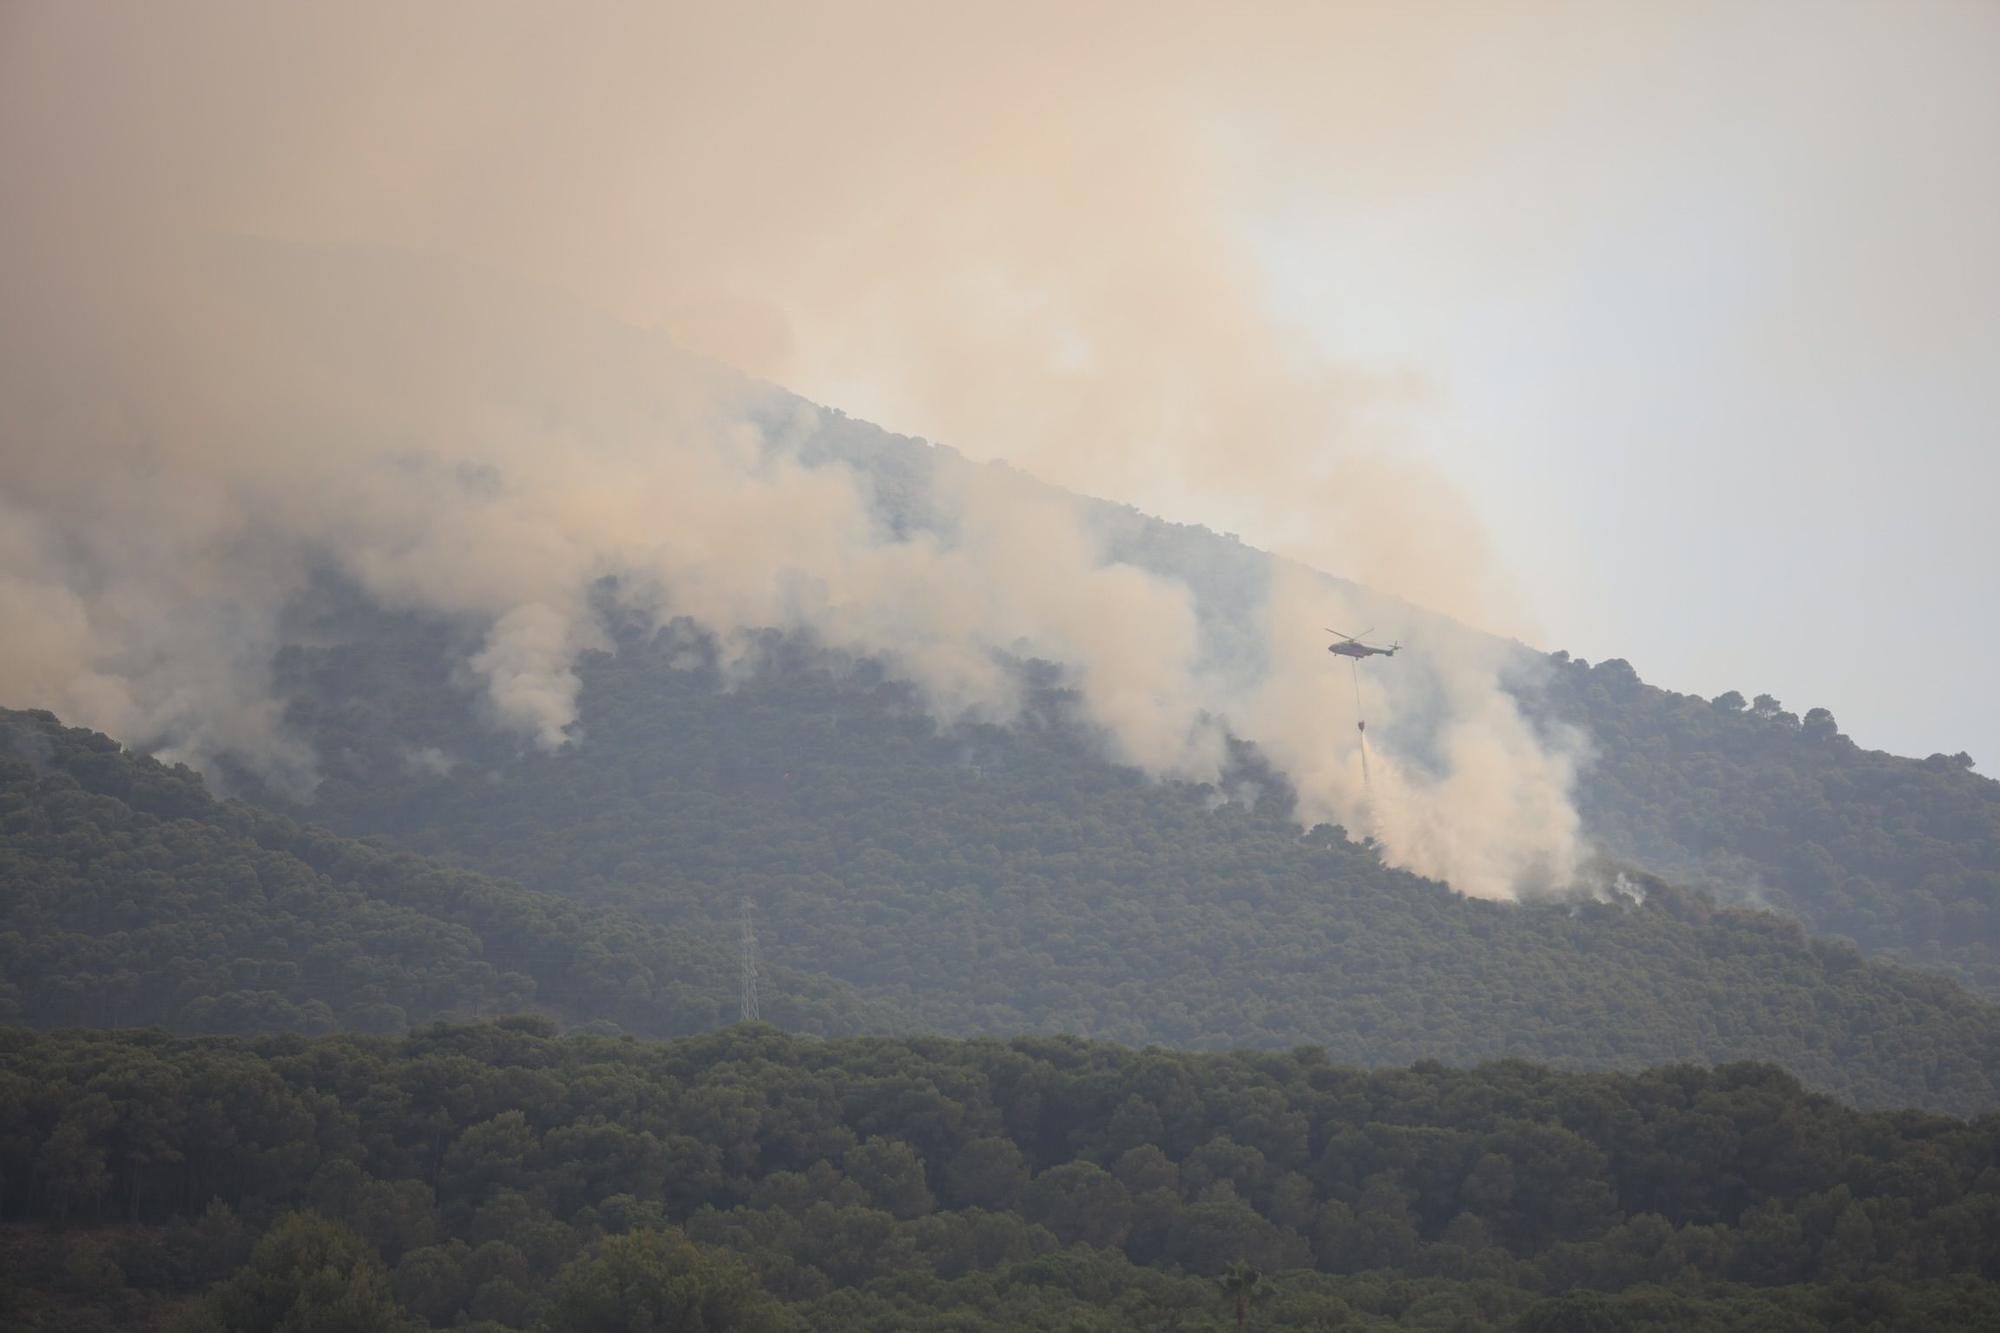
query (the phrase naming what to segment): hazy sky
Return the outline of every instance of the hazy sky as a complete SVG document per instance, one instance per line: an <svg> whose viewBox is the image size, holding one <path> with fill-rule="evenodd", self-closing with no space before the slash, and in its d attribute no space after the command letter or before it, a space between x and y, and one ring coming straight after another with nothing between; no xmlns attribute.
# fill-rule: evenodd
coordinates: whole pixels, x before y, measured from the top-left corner
<svg viewBox="0 0 2000 1333"><path fill-rule="evenodd" d="M1771 691L1796 711L1827 705L1861 743L1917 754L1968 749L1987 772L2000 771L2000 697L1988 685L2000 640L2000 4L1690 6L1674 41L1578 83L1567 113L1455 170L1388 198L1331 207L1303 187L1293 208L1260 218L1274 298L1342 360L1419 369L1441 392L1403 422L1466 488L1539 619L1542 643L1590 657L1626 656L1653 682L1688 691Z"/></svg>
<svg viewBox="0 0 2000 1333"><path fill-rule="evenodd" d="M1647 679L1678 690L1773 692L1795 711L1823 704L1861 744L2000 761L1994 507L2000 461L2000 3L1037 4L611 6L0 6L0 160L11 184L0 239L183 224L319 241L396 243L525 273L852 412L1297 554L1547 647L1629 659Z"/></svg>

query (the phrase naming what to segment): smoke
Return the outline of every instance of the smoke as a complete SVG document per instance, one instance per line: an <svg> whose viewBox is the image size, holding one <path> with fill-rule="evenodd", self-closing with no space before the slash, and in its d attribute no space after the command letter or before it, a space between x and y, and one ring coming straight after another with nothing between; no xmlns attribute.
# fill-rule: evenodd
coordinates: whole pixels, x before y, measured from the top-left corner
<svg viewBox="0 0 2000 1333"><path fill-rule="evenodd" d="M940 467L934 527L893 531L864 471L804 461L811 411L684 348L1007 459L1065 484L1245 531L1289 556L1492 628L1522 623L1463 501L1400 446L1392 421L1437 391L1419 380L1326 367L1270 315L1240 220L1281 163L1330 152L1355 190L1464 148L1404 79L1469 111L1501 91L1507 117L1536 115L1549 92L1495 87L1483 53L1400 12L1274 7L1261 27L1165 8L1014 8L966 18L886 6L843 15L673 6L575 16L501 5L285 15L226 5L117 15L76 7L9 10L0 63L0 166L20 182L0 218L0 461L0 694L198 761L227 752L307 791L313 756L286 730L268 678L283 608L318 570L335 569L385 602L468 619L485 632L463 669L500 724L550 749L574 739L578 654L606 643L590 599L608 578L629 613L696 620L728 645L775 626L890 663L943 717L1012 715L1021 656L1057 661L1112 756L1158 776L1221 780L1229 735L1256 743L1298 791L1301 816L1374 834L1392 860L1486 897L1569 881L1579 863L1571 749L1532 730L1503 686L1507 646L1279 562L1241 595L1227 634L1192 581L1121 558L1089 508L1000 467ZM1377 765L1363 785L1348 672L1318 650L1317 627L1379 620L1412 649L1363 673ZM1345 83L1300 54L1314 45L1366 53ZM1530 51L1536 24L1465 34ZM1634 34L1577 23L1572 40L1619 46Z"/></svg>
<svg viewBox="0 0 2000 1333"><path fill-rule="evenodd" d="M1349 621L1368 608L1331 596L1322 582L1295 568L1278 569L1266 619L1272 668L1231 719L1241 733L1253 739L1297 788L1302 809L1374 835L1395 861L1476 896L1501 897L1574 883L1583 852L1580 822L1570 796L1582 745L1578 736L1543 736L1526 722L1505 682L1519 651L1509 644L1432 618L1405 618L1407 651L1381 665L1331 664L1300 651L1298 626L1321 624L1329 611ZM1346 705L1352 672L1374 739L1365 773L1353 706Z"/></svg>

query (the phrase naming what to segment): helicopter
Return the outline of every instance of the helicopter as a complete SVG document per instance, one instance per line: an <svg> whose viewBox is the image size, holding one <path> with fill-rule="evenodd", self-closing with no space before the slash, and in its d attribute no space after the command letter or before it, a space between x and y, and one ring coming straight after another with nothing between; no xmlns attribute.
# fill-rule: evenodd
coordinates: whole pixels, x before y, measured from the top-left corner
<svg viewBox="0 0 2000 1333"><path fill-rule="evenodd" d="M1325 632L1335 635L1341 641L1329 645L1327 652L1357 660L1376 655L1392 656L1403 646L1398 642L1386 647L1371 646L1362 641L1370 630L1364 630L1361 635L1350 635L1328 628Z"/></svg>

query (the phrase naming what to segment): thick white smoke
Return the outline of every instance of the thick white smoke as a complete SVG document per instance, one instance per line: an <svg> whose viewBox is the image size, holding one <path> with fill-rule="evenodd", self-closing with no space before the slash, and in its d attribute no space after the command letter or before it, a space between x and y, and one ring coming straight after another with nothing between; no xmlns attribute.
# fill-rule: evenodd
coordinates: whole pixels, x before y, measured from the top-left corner
<svg viewBox="0 0 2000 1333"><path fill-rule="evenodd" d="M1377 736L1394 736L1399 713L1388 670L1422 680L1436 756L1421 764L1378 752L1372 788L1361 786L1348 668L1318 650L1317 625L1371 613L1329 582L1278 562L1254 612L1264 643L1205 642L1193 588L1112 558L1081 503L1005 469L961 463L939 468L935 526L896 537L870 502L869 477L842 464L806 465L795 445L815 424L801 407L777 430L761 425L790 400L644 336L499 279L402 258L235 243L192 247L171 267L16 288L40 335L15 342L6 381L0 577L11 632L0 649L0 695L199 762L226 753L305 789L312 758L282 727L268 676L283 607L318 569L335 569L387 603L478 620L487 630L464 669L501 724L550 749L567 743L576 714L578 654L607 642L591 611L592 588L612 576L626 607L663 623L685 615L729 641L772 627L804 631L836 650L880 658L920 688L939 715L1007 719L1018 702L1009 660L1032 656L1063 664L1083 715L1119 760L1161 777L1217 780L1228 734L1256 743L1297 788L1302 816L1375 834L1394 861L1488 897L1569 879L1578 854L1566 756L1534 736L1498 682L1507 651L1496 641L1412 618L1413 650L1366 677Z"/></svg>
<svg viewBox="0 0 2000 1333"><path fill-rule="evenodd" d="M1439 125L1482 127L1561 102L1495 73L1494 50L1541 51L1538 24L1488 23L1477 40L1443 44L1403 7L1277 5L1258 23L1215 8L888 5L844 13L698 5L607 7L601 24L537 6L277 8L216 1L147 12L25 5L1 18L0 237L0 703L39 706L194 760L228 752L305 791L314 758L285 728L268 679L284 606L320 570L333 569L384 601L476 622L485 636L463 668L499 723L546 747L573 737L579 653L605 642L589 599L609 576L632 612L697 620L728 643L773 626L886 660L944 716L1007 717L1017 704L1008 659L1058 661L1113 757L1159 776L1216 778L1230 734L1258 744L1299 790L1301 814L1376 835L1394 861L1490 897L1570 879L1578 857L1569 750L1535 735L1501 685L1505 647L1296 571L1222 590L1116 558L1104 523L1003 468L941 468L936 531L887 532L859 471L804 463L793 446L815 429L778 395L578 305L464 266L466 258L537 278L771 380L893 407L976 455L1008 458L1070 486L1241 527L1288 555L1484 624L1506 623L1512 605L1459 496L1368 430L1370 409L1407 388L1316 363L1267 312L1237 213L1296 177L1286 163L1334 161L1354 189L1455 151ZM1363 673L1377 763L1363 788L1351 681L1317 633L1360 620L1412 640L1411 652ZM1576 24L1576 59L1639 42L1631 23ZM188 238L237 234L341 242L341 247ZM1324 51L1360 52L1345 78L1327 78Z"/></svg>

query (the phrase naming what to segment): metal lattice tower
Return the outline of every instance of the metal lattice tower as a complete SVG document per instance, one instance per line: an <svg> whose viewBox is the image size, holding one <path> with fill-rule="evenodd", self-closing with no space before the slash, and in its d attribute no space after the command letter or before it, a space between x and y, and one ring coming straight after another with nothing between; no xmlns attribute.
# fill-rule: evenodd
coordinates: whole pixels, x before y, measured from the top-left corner
<svg viewBox="0 0 2000 1333"><path fill-rule="evenodd" d="M751 899L746 895L741 898L740 953L740 1021L750 1022L759 1020L759 1007L757 989L757 947Z"/></svg>

